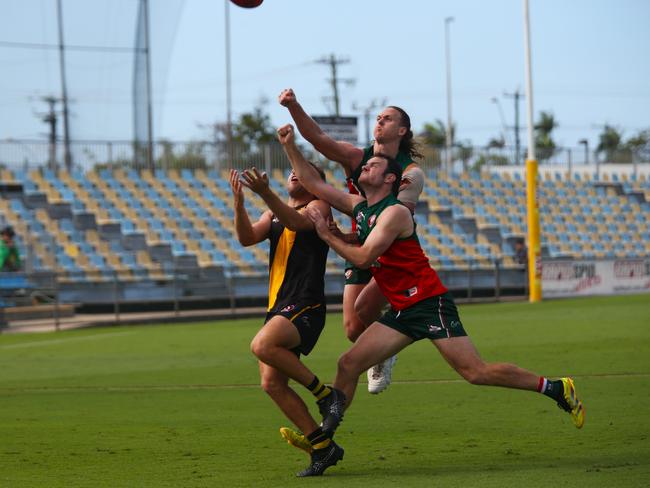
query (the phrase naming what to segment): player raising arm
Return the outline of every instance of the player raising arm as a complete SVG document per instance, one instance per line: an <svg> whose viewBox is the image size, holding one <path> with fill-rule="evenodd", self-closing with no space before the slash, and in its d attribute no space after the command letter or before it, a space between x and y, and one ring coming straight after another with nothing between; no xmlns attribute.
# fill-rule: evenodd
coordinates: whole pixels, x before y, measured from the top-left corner
<svg viewBox="0 0 650 488"><path fill-rule="evenodd" d="M253 168L240 174L231 169L230 184L233 195L236 233L241 245L248 246L270 239L269 280L269 300L265 323L251 343L251 350L258 359L262 387L285 415L291 421L305 434L303 449L311 453L311 464L297 476L317 476L343 458L343 450L332 439L332 434L325 434L310 414L303 400L289 385L289 378L306 387L322 405L327 397L339 394L323 384L300 360L300 354L308 355L315 345L325 324L324 278L328 247L317 235L312 222L305 214L305 210L314 210L325 216L330 216L330 205L307 192L292 171L286 184L289 195L288 202L284 202L270 189L267 175ZM244 205L243 186L258 194L270 208L253 224Z"/></svg>
<svg viewBox="0 0 650 488"><path fill-rule="evenodd" d="M342 393L324 402L323 431L334 432L342 419L344 410L352 401L360 374L372 365L393 355L417 340L430 339L449 365L471 384L497 386L541 392L555 400L561 408L570 413L576 427L581 428L584 422L585 410L575 391L572 378L563 378L553 381L508 363L488 363L482 360L464 329L452 297L430 264L419 243L412 216L396 197L402 169L395 161L385 155L375 155L364 168L359 181L367 199L346 194L318 180L296 146L292 126L284 126L278 130L279 137L294 169L308 191L356 219L360 247L351 246L332 234L323 215L315 209L309 212L319 236L339 254L359 266L370 269L374 278L391 305L390 310L366 329L348 351L339 358L334 388Z"/></svg>
<svg viewBox="0 0 650 488"><path fill-rule="evenodd" d="M359 193L358 179L363 168L374 154L383 154L396 159L403 171L398 199L413 212L424 184L424 173L414 160L422 157L415 145L408 115L403 109L395 106L388 106L378 114L373 132L374 140L372 144L364 148L359 148L346 142L334 140L320 128L316 122L304 111L291 88L281 91L279 102L288 109L302 136L327 158L340 164L344 168L350 193ZM367 326L379 317L381 310L387 302L374 281L370 272L347 262L345 272L345 283L343 301L344 327L348 338L354 342ZM392 368L397 357L392 357L368 370L368 391L377 395L390 384ZM355 221L351 224L354 232Z"/></svg>

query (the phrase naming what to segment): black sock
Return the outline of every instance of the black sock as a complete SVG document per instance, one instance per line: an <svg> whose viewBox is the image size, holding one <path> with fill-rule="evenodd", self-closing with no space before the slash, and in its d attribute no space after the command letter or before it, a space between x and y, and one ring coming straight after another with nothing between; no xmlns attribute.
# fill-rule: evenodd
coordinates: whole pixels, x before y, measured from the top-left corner
<svg viewBox="0 0 650 488"><path fill-rule="evenodd" d="M564 386L562 380L547 380L543 390L541 393L557 401L563 400L564 390Z"/></svg>
<svg viewBox="0 0 650 488"><path fill-rule="evenodd" d="M331 436L327 435L323 432L321 427L318 427L315 431L308 435L307 434L307 438L311 444L314 449L322 449L328 447L331 441Z"/></svg>

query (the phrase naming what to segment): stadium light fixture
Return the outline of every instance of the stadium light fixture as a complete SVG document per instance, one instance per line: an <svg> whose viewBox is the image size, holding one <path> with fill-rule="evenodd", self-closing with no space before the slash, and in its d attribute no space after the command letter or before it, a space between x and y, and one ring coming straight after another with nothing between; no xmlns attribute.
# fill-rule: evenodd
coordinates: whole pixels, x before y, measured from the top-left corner
<svg viewBox="0 0 650 488"><path fill-rule="evenodd" d="M584 160L586 165L590 164L589 163L589 141L586 139L582 139L578 141L578 143L584 145L585 156Z"/></svg>

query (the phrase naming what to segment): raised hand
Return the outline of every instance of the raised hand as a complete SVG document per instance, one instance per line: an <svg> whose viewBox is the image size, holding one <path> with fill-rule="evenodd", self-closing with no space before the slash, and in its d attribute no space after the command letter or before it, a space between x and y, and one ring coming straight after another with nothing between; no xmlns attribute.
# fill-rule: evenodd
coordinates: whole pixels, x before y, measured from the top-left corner
<svg viewBox="0 0 650 488"><path fill-rule="evenodd" d="M242 183L239 178L239 174L237 170L231 169L230 172L230 179L229 179L231 190L233 194L235 206L243 204L244 198L242 187Z"/></svg>
<svg viewBox="0 0 650 488"><path fill-rule="evenodd" d="M287 124L277 129L277 133L279 142L283 145L291 144L295 142L295 132L293 127L291 124Z"/></svg>
<svg viewBox="0 0 650 488"><path fill-rule="evenodd" d="M252 190L255 193L259 195L268 190L269 186L269 179L267 173L265 172L260 173L254 166L253 168L244 171L242 174L241 184Z"/></svg>
<svg viewBox="0 0 650 488"><path fill-rule="evenodd" d="M278 98L279 103L283 106L287 107L292 104L298 102L294 91L290 88L283 90L280 94Z"/></svg>

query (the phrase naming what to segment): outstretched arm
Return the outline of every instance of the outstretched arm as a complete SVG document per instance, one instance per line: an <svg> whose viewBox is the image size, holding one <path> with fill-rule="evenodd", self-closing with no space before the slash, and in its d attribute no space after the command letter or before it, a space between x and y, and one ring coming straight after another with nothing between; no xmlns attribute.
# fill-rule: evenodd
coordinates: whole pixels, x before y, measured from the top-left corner
<svg viewBox="0 0 650 488"><path fill-rule="evenodd" d="M349 174L359 165L363 157L363 150L343 141L336 141L322 131L320 127L304 110L298 101L294 92L290 88L282 91L279 97L279 102L288 109L301 135L309 142L313 145L315 149L327 158L341 164Z"/></svg>
<svg viewBox="0 0 650 488"><path fill-rule="evenodd" d="M242 184L260 196L268 206L271 211L285 227L293 231L304 231L313 230L314 227L312 221L305 215L285 203L279 197L270 187L268 177L265 171L261 173L254 167L249 170L245 170L242 174ZM323 201L317 200L310 202L309 206L315 206L327 216L330 212L329 205Z"/></svg>
<svg viewBox="0 0 650 488"><path fill-rule="evenodd" d="M322 180L315 168L306 160L298 148L295 143L295 135L293 127L289 124L278 129L278 138L283 147L300 182L306 190L320 199L326 201L334 207L348 215L352 215L353 207L364 199L357 195L351 195L335 188Z"/></svg>
<svg viewBox="0 0 650 488"><path fill-rule="evenodd" d="M260 242L268 236L271 224L271 213L268 211L263 213L258 221L254 224L251 223L249 216L244 204L244 199L242 183L236 170L231 170L230 177L230 184L233 195L235 229L239 242L244 246L250 246Z"/></svg>
<svg viewBox="0 0 650 488"><path fill-rule="evenodd" d="M409 209L403 206L395 205L385 210L377 220L375 226L362 246L350 245L334 235L330 230L323 216L317 212L309 210L308 215L314 222L315 229L319 235L335 252L358 268L366 269L372 266L376 261L390 246L396 239L407 237L413 233L413 224Z"/></svg>

